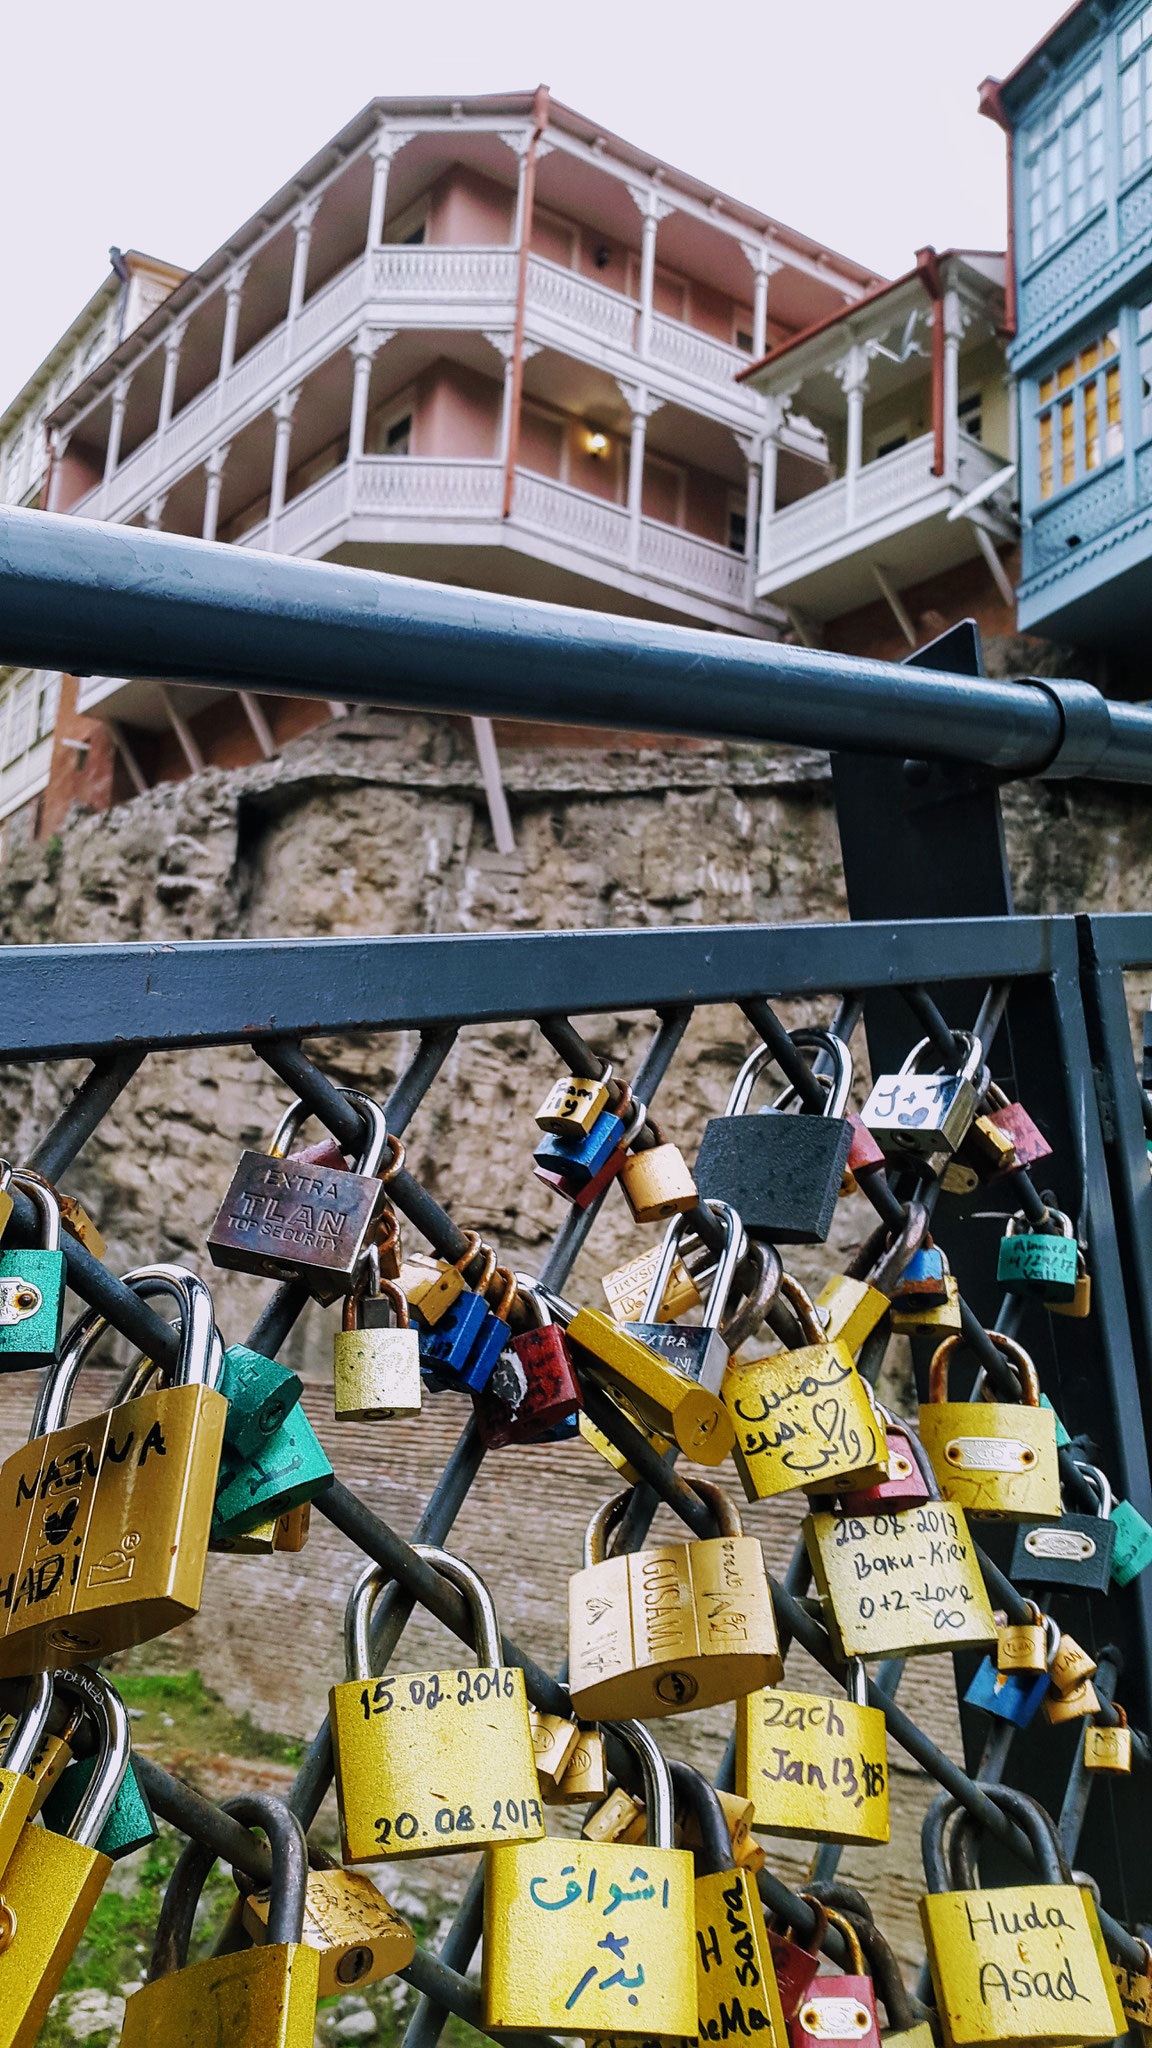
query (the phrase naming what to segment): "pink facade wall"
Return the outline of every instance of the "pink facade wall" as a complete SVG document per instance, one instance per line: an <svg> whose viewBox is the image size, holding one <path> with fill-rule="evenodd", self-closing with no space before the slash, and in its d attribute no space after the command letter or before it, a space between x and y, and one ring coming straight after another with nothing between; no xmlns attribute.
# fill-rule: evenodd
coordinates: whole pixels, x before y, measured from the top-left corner
<svg viewBox="0 0 1152 2048"><path fill-rule="evenodd" d="M515 193L466 166L457 165L444 175L430 192L425 223L425 242L442 245L483 246L508 243L511 238L515 214Z"/></svg>
<svg viewBox="0 0 1152 2048"><path fill-rule="evenodd" d="M411 453L419 457L493 458L498 454L503 386L458 363L441 358L419 377L416 388Z"/></svg>
<svg viewBox="0 0 1152 2048"><path fill-rule="evenodd" d="M86 493L100 483L103 472L102 467L92 460L86 458L82 449L69 447L59 462L59 481L56 486L57 509L63 514Z"/></svg>

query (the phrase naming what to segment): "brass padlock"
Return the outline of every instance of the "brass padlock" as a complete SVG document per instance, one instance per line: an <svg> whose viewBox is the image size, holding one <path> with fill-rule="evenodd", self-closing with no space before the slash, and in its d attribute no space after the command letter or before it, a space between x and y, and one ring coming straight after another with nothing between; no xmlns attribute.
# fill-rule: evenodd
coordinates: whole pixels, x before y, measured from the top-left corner
<svg viewBox="0 0 1152 2048"><path fill-rule="evenodd" d="M360 1112L370 1137L354 1171L311 1164L287 1157L299 1126L310 1113L304 1102L295 1102L281 1119L268 1153L244 1151L206 1240L214 1265L284 1280L305 1280L318 1300L327 1304L352 1291L385 1203L385 1189L378 1172L389 1141L383 1110L365 1094L346 1089L339 1092Z"/></svg>
<svg viewBox="0 0 1152 2048"><path fill-rule="evenodd" d="M988 1647L996 1642L995 1621L962 1508L938 1499L901 1512L863 1517L817 1513L805 1519L804 1536L818 1589L824 1598L828 1630L841 1662L858 1655L868 1658L953 1651L960 1647Z"/></svg>
<svg viewBox="0 0 1152 2048"><path fill-rule="evenodd" d="M668 1768L649 1731L636 1721L609 1729L638 1753L644 1774L650 1839L645 1847L554 1838L525 1845L490 1847L486 1861L483 1940L485 2030L499 2033L531 2031L636 2042L656 2036L686 2041L697 2033L693 1862L689 1853L673 1848L674 1813Z"/></svg>
<svg viewBox="0 0 1152 2048"><path fill-rule="evenodd" d="M956 1805L945 1792L937 1797L924 1823L923 1842L929 1893L919 1904L945 2048L1010 2048L1017 2042L1044 2042L1056 2048L1076 2048L1112 2040L1126 2028L1094 1902L1087 1888L1067 1881L1053 1824L1043 1809L1022 1793L989 1783L980 1789L1024 1830L1031 1841L1038 1877L1011 1887L950 1890L943 1854L943 1829ZM957 1824L964 1843L971 1832L964 1814Z"/></svg>
<svg viewBox="0 0 1152 2048"><path fill-rule="evenodd" d="M585 1568L569 1580L569 1686L574 1711L582 1719L599 1720L625 1712L653 1719L728 1701L780 1678L783 1668L760 1541L745 1536L732 1501L716 1485L690 1482L711 1509L721 1533L717 1538L682 1542L607 1557L607 1536L622 1518L631 1497L627 1492L606 1503L593 1518L585 1535Z"/></svg>
<svg viewBox="0 0 1152 2048"><path fill-rule="evenodd" d="M114 1863L96 1847L130 1764L131 1748L128 1719L118 1696L107 1684L84 1698L95 1714L100 1730L100 1746L95 1767L82 1793L66 1835L36 1824L24 1826L5 1868L0 1889L0 2038L7 2048L32 2048ZM53 1673L54 1684L66 1692L72 1681L68 1672Z"/></svg>
<svg viewBox="0 0 1152 2048"><path fill-rule="evenodd" d="M650 1292L652 1278L661 1260L661 1246L655 1246L602 1276L601 1284L612 1316L620 1324L639 1319ZM657 1308L655 1320L659 1322L674 1321L701 1304L701 1296L696 1280L684 1260L676 1256L662 1299Z"/></svg>
<svg viewBox="0 0 1152 2048"><path fill-rule="evenodd" d="M553 1795L545 1795L546 1803L562 1804L602 1798L607 1792L607 1772L603 1737L598 1727L579 1728L577 1743L573 1748Z"/></svg>
<svg viewBox="0 0 1152 2048"><path fill-rule="evenodd" d="M1117 1964L1113 1964L1113 1974L1125 2019L1143 2048L1147 2048L1148 2037L1152 2030L1152 1946L1138 1934L1136 1939L1145 1952L1146 1966L1143 1972L1131 1972Z"/></svg>
<svg viewBox="0 0 1152 2048"><path fill-rule="evenodd" d="M530 1704L529 1714L536 1768L542 1796L548 1804L555 1800L559 1782L579 1742L580 1730L577 1721L561 1715L544 1713Z"/></svg>
<svg viewBox="0 0 1152 2048"><path fill-rule="evenodd" d="M737 1701L735 1784L738 1792L755 1803L755 1826L777 1836L840 1842L888 1842L890 1832L886 1725L883 1711L868 1705L866 1673L860 1659L851 1659L845 1673L846 1698L773 1689L759 1692Z"/></svg>
<svg viewBox="0 0 1152 2048"><path fill-rule="evenodd" d="M408 1301L399 1283L380 1279L378 1252L370 1250L353 1291L345 1297L341 1330L334 1335L333 1369L334 1413L337 1420L387 1420L416 1415L422 1408L419 1337L410 1325ZM386 1325L381 1318L390 1311L395 1320L393 1326Z"/></svg>
<svg viewBox="0 0 1152 2048"><path fill-rule="evenodd" d="M534 1118L540 1129L558 1136L586 1136L608 1103L608 1087L613 1071L610 1063L605 1063L602 1073L596 1078L570 1074L554 1082Z"/></svg>
<svg viewBox="0 0 1152 2048"><path fill-rule="evenodd" d="M1116 1706L1117 1724L1089 1723L1085 1726L1083 1760L1085 1769L1129 1774L1132 1767L1132 1735L1124 1708Z"/></svg>
<svg viewBox="0 0 1152 2048"><path fill-rule="evenodd" d="M650 1115L646 1125L656 1142L645 1150L630 1149L620 1171L619 1182L635 1221L639 1223L661 1222L694 1208L699 1200L695 1183L680 1150L665 1139L660 1127Z"/></svg>
<svg viewBox="0 0 1152 2048"><path fill-rule="evenodd" d="M342 1869L323 1853L310 1848L301 1941L319 1952L318 1996L322 1999L373 1983L408 1967L415 1952L415 1937L411 1929L363 1872ZM242 1904L242 1925L257 1947L266 1944L274 1894L270 1888L245 1895Z"/></svg>
<svg viewBox="0 0 1152 2048"><path fill-rule="evenodd" d="M1056 1627L1041 1612L1034 1602L1027 1601L1034 1619L1026 1623L1008 1623L997 1629L997 1669L1001 1672L1018 1672L1038 1675L1047 1671L1050 1657L1057 1645L1051 1638L1051 1631Z"/></svg>
<svg viewBox="0 0 1152 2048"><path fill-rule="evenodd" d="M621 1786L615 1786L586 1817L581 1830L583 1838L596 1843L638 1843L646 1840L647 1816L643 1802L635 1798Z"/></svg>
<svg viewBox="0 0 1152 2048"><path fill-rule="evenodd" d="M1066 1694L1076 1689L1096 1674L1097 1664L1085 1650L1068 1634L1062 1633L1055 1649L1049 1660L1049 1669L1052 1683L1061 1694Z"/></svg>
<svg viewBox="0 0 1152 2048"><path fill-rule="evenodd" d="M828 1493L836 1482L850 1480L855 1488L876 1485L887 1473L887 1437L846 1343L826 1341L814 1305L798 1281L784 1274L780 1289L799 1319L805 1346L729 1367L722 1391L736 1434L734 1457L748 1500L768 1498L795 1488Z"/></svg>
<svg viewBox="0 0 1152 2048"><path fill-rule="evenodd" d="M170 1385L133 1396L83 1423L67 1421L68 1403L86 1357L107 1326L97 1310L87 1309L67 1333L60 1363L44 1379L33 1420L33 1440L0 1468L0 1497L20 1504L5 1526L5 1552L14 1565L0 1587L6 1630L0 1645L0 1676L25 1673L49 1661L81 1663L149 1640L188 1618L199 1609L227 1404L212 1383L223 1356L205 1283L180 1266L141 1267L125 1276L125 1283L145 1298L162 1292L176 1299L180 1312L180 1357ZM131 1367L124 1384L131 1389L154 1370Z"/></svg>
<svg viewBox="0 0 1152 2048"><path fill-rule="evenodd" d="M815 1303L825 1342L843 1342L854 1355L891 1307L889 1298L869 1282L835 1274L828 1280Z"/></svg>
<svg viewBox="0 0 1152 2048"><path fill-rule="evenodd" d="M936 1349L929 1370L929 1401L919 1409L921 1437L945 1497L975 1515L1010 1521L1058 1519L1061 1512L1055 1417L1053 1411L1040 1405L1039 1381L1031 1358L1019 1343L997 1331L989 1331L989 1340L1010 1360L1022 1392L1020 1404L1002 1404L989 1401L949 1402L947 1396L949 1364L965 1342L962 1335L951 1335Z"/></svg>
<svg viewBox="0 0 1152 2048"><path fill-rule="evenodd" d="M963 1326L958 1281L950 1271L943 1276L947 1300L938 1305L927 1307L911 1302L903 1302L898 1295L893 1299L891 1328L894 1334L916 1336L935 1331L946 1332L959 1332Z"/></svg>
<svg viewBox="0 0 1152 2048"><path fill-rule="evenodd" d="M693 1890L696 1936L697 2033L700 2044L723 2040L732 2034L762 2034L769 2048L788 2048L788 2037L761 1903L752 1877L736 1863L722 1806L714 1787L697 1771L682 1762L671 1765L677 1803L690 1814L700 1846L694 1856L695 1877Z"/></svg>
<svg viewBox="0 0 1152 2048"><path fill-rule="evenodd" d="M346 1609L345 1638L350 1681L330 1689L329 1710L345 1863L356 1864L385 1858L440 1854L481 1847L491 1841L535 1841L545 1832L522 1670L501 1664L501 1637L495 1608L484 1581L463 1561L442 1550L416 1544L415 1551L463 1593L473 1621L479 1668L374 1677L368 1631L373 1603L389 1580L381 1567L371 1566L357 1580Z"/></svg>
<svg viewBox="0 0 1152 2048"><path fill-rule="evenodd" d="M120 2048L176 2048L176 2044L244 2044L244 2048L313 2048L321 1954L304 1936L307 1858L301 1823L282 1802L266 1794L248 1794L224 1802L224 1811L245 1825L260 1827L268 1834L275 1877L263 1943L188 1965L187 1954L197 1898L215 1859L212 1850L190 1841L176 1864L163 1901L149 1969L149 1981L127 1999Z"/></svg>
<svg viewBox="0 0 1152 2048"><path fill-rule="evenodd" d="M1047 1721L1054 1726L1071 1720L1085 1719L1099 1712L1100 1708L1099 1698L1090 1679L1085 1679L1062 1695L1053 1693L1044 1700L1042 1710Z"/></svg>

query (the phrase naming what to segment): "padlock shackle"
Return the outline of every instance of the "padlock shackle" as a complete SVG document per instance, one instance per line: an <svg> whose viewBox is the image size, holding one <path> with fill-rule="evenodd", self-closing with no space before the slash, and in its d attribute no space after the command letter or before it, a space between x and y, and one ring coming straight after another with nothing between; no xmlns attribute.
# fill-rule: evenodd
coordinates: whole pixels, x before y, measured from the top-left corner
<svg viewBox="0 0 1152 2048"><path fill-rule="evenodd" d="M780 1292L792 1310L800 1326L805 1348L826 1343L827 1339L814 1302L800 1281L785 1271L781 1277Z"/></svg>
<svg viewBox="0 0 1152 2048"><path fill-rule="evenodd" d="M851 1974L860 1977L868 1977L870 1973L866 1965L860 1937L854 1920L842 1911L824 1902L828 1922L837 1928L848 1945L851 1963Z"/></svg>
<svg viewBox="0 0 1152 2048"><path fill-rule="evenodd" d="M1098 1467L1076 1459L1077 1468L1090 1491L1096 1495L1099 1503L1097 1511L1098 1518L1110 1520L1114 1503L1114 1494L1106 1474Z"/></svg>
<svg viewBox="0 0 1152 2048"><path fill-rule="evenodd" d="M413 1544L414 1553L429 1564L462 1593L471 1613L477 1658L482 1665L499 1666L502 1662L501 1636L497 1612L487 1585L474 1569L452 1553L433 1546ZM371 1667L370 1642L371 1617L375 1602L393 1579L385 1567L371 1564L357 1577L345 1609L344 1634L346 1664L349 1681L369 1681L377 1675Z"/></svg>
<svg viewBox="0 0 1152 2048"><path fill-rule="evenodd" d="M1033 1222L1024 1210L1015 1211L1008 1219L1005 1231L1005 1236L1026 1235L1052 1235L1068 1239L1073 1238L1076 1234L1071 1220L1067 1213L1048 1206L1044 1223ZM1062 1227L1054 1231L1048 1229L1046 1224L1054 1220Z"/></svg>
<svg viewBox="0 0 1152 2048"><path fill-rule="evenodd" d="M891 1299L908 1264L929 1234L929 1215L923 1204L913 1201L908 1204L903 1223L893 1242L886 1245L870 1271L861 1275L853 1273L851 1277L861 1277Z"/></svg>
<svg viewBox="0 0 1152 2048"><path fill-rule="evenodd" d="M199 1384L214 1386L223 1360L223 1346L217 1343L213 1300L205 1281L188 1269L170 1263L136 1268L123 1276L123 1283L145 1298L161 1292L175 1299L180 1310L178 1360L172 1379L172 1385ZM86 1360L109 1325L101 1311L88 1306L64 1335L59 1362L44 1369L28 1441L32 1442L64 1425L75 1386Z"/></svg>
<svg viewBox="0 0 1152 2048"><path fill-rule="evenodd" d="M27 1771L45 1734L54 1699L53 1679L49 1671L33 1673L27 1682L27 1693L15 1727L0 1757L0 1768L21 1774Z"/></svg>
<svg viewBox="0 0 1152 2048"><path fill-rule="evenodd" d="M10 1184L29 1197L37 1208L43 1221L43 1250L60 1250L62 1228L60 1204L55 1189L40 1175L30 1170L12 1168L10 1175Z"/></svg>
<svg viewBox="0 0 1152 2048"><path fill-rule="evenodd" d="M267 1945L300 1944L303 1934L308 1866L308 1854L303 1828L297 1816L281 1801L268 1794L243 1794L222 1803L222 1810L248 1828L260 1828L268 1838L273 1867L266 1937ZM185 1968L200 1893L217 1856L204 1843L190 1841L177 1861L162 1901L148 1972L149 1983Z"/></svg>
<svg viewBox="0 0 1152 2048"><path fill-rule="evenodd" d="M739 1215L728 1203L713 1199L703 1204L722 1226L724 1234L720 1252L703 1312L702 1327L718 1331L735 1275L747 1249L747 1238ZM679 1213L670 1220L662 1239L658 1259L638 1321L658 1322L660 1307L688 1221L687 1213Z"/></svg>
<svg viewBox="0 0 1152 2048"><path fill-rule="evenodd" d="M674 1847L675 1812L672 1780L668 1762L646 1726L637 1720L604 1722L603 1732L617 1737L630 1747L640 1762L643 1781L643 1794L646 1813L646 1846L670 1849Z"/></svg>
<svg viewBox="0 0 1152 2048"><path fill-rule="evenodd" d="M971 1031L958 1030L953 1033L954 1038L965 1042L967 1048L963 1062L958 1068L939 1067L933 1070L939 1073L954 1072L975 1086L978 1080L983 1057L983 1049L980 1039ZM934 1041L926 1035L914 1045L898 1071L903 1075L915 1075L917 1071L917 1062Z"/></svg>
<svg viewBox="0 0 1152 2048"><path fill-rule="evenodd" d="M984 1333L1015 1369L1021 1393L1021 1405L1035 1408L1040 1406L1040 1387L1037 1372L1031 1357L1017 1341L996 1330L989 1330ZM949 1367L956 1353L966 1348L968 1340L962 1330L946 1336L933 1355L929 1369L929 1403L947 1402Z"/></svg>
<svg viewBox="0 0 1152 2048"><path fill-rule="evenodd" d="M583 1568L588 1569L606 1561L610 1537L621 1521L633 1496L635 1489L631 1487L607 1499L595 1512L586 1527L583 1546Z"/></svg>
<svg viewBox="0 0 1152 2048"><path fill-rule="evenodd" d="M702 1846L693 1852L697 1876L706 1876L733 1870L737 1865L723 1809L715 1788L696 1768L674 1759L668 1765L678 1809L691 1809L696 1820Z"/></svg>
<svg viewBox="0 0 1152 2048"><path fill-rule="evenodd" d="M857 1706L864 1707L868 1706L868 1679L863 1657L857 1656L848 1659L845 1664L843 1683L846 1696L849 1702Z"/></svg>
<svg viewBox="0 0 1152 2048"><path fill-rule="evenodd" d="M808 1046L829 1053L833 1059L836 1069L821 1115L839 1117L845 1115L853 1076L852 1060L848 1046L830 1030L814 1027L802 1027L788 1034L794 1046ZM731 1088L724 1112L725 1118L745 1114L756 1082L766 1067L775 1063L776 1056L771 1047L761 1044L748 1055L739 1070ZM772 1107L773 1112L779 1113L797 1094L794 1085L789 1083Z"/></svg>
<svg viewBox="0 0 1152 2048"><path fill-rule="evenodd" d="M723 1341L732 1355L759 1332L778 1293L783 1276L782 1260L776 1247L757 1238L748 1245L747 1257L751 1266L752 1276L745 1299L720 1328Z"/></svg>
<svg viewBox="0 0 1152 2048"><path fill-rule="evenodd" d="M554 1325L554 1317L536 1278L516 1271L514 1277L519 1300L527 1304L537 1319L537 1328L550 1327Z"/></svg>
<svg viewBox="0 0 1152 2048"><path fill-rule="evenodd" d="M734 1500L718 1483L694 1476L684 1481L711 1510L718 1537L723 1538L739 1538L744 1534L741 1516Z"/></svg>
<svg viewBox="0 0 1152 2048"><path fill-rule="evenodd" d="M836 1891L838 1895L831 1902L851 1924L859 1940L876 1993L884 2007L889 2031L905 2032L932 2019L930 2009L912 1996L905 1983L896 1957L888 1940L872 1918L870 1910L865 1914L850 1909L848 1899L855 1889L850 1886L834 1887L815 1884L805 1896L827 1900L829 1891Z"/></svg>
<svg viewBox="0 0 1152 2048"><path fill-rule="evenodd" d="M1052 1818L1037 1800L1017 1789L995 1782L976 1779L976 1787L1018 1824L1031 1843L1040 1880L1044 1884L1057 1886L1073 1883L1071 1869ZM950 1851L954 1878L959 1878L959 1890L980 1889L976 1870L980 1825L965 1808L954 1826Z"/></svg>
<svg viewBox="0 0 1152 2048"><path fill-rule="evenodd" d="M921 1831L921 1852L927 1887L929 1894L943 1894L950 1890L950 1880L944 1853L944 1830L951 1816L960 1811L960 1804L949 1791L941 1790L931 1802L923 1819Z"/></svg>
<svg viewBox="0 0 1152 2048"><path fill-rule="evenodd" d="M57 1669L50 1673L55 1692L71 1692L95 1720L101 1737L94 1770L80 1797L66 1834L81 1847L94 1848L109 1818L131 1761L131 1730L126 1711L118 1693L101 1672L86 1667L78 1670Z"/></svg>
<svg viewBox="0 0 1152 2048"><path fill-rule="evenodd" d="M351 1170L365 1177L375 1178L387 1145L388 1135L385 1113L378 1103L361 1091L342 1087L338 1092L361 1114L367 1134L363 1151ZM268 1157L285 1158L300 1128L315 1112L302 1099L296 1099L283 1113L271 1140Z"/></svg>

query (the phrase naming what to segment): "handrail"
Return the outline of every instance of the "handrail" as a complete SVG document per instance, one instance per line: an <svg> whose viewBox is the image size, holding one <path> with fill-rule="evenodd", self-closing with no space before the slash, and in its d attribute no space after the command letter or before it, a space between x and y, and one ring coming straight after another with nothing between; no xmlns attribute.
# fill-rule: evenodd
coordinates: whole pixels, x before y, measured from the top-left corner
<svg viewBox="0 0 1152 2048"><path fill-rule="evenodd" d="M982 763L1004 777L1049 775L1152 784L1152 712L1106 699L1091 685L1047 680L998 682L461 589L335 565L277 557L171 535L7 507L0 509L0 663L76 673L103 673L411 707L422 711L538 719L544 706L557 723L828 747L878 754Z"/></svg>

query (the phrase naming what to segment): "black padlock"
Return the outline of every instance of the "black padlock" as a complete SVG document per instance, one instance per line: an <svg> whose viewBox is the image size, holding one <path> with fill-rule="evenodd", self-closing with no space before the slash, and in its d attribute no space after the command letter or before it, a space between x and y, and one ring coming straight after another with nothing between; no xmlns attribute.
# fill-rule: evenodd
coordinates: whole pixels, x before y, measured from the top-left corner
<svg viewBox="0 0 1152 2048"><path fill-rule="evenodd" d="M694 1175L701 1200L718 1199L734 1207L750 1236L786 1244L824 1243L828 1236L854 1132L846 1113L852 1081L852 1061L847 1045L829 1030L803 1027L790 1034L793 1044L827 1052L835 1063L832 1077L819 1076L829 1091L823 1113L784 1114L797 1093L790 1084L770 1108L753 1115L743 1114L761 1072L774 1060L769 1047L759 1047L745 1062L736 1078L724 1116L707 1122L699 1150Z"/></svg>
<svg viewBox="0 0 1152 2048"><path fill-rule="evenodd" d="M1095 1466L1079 1465L1080 1472L1100 1500L1096 1515L1063 1512L1059 1521L1017 1525L1009 1575L1015 1583L1055 1585L1083 1591L1108 1591L1116 1533L1111 1517L1113 1498L1108 1478Z"/></svg>

